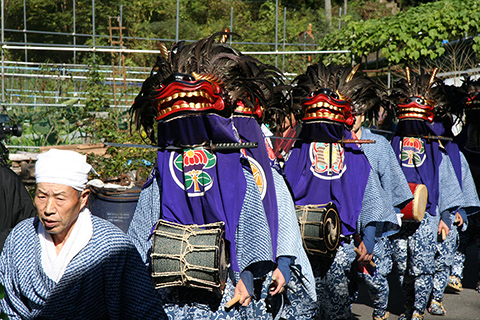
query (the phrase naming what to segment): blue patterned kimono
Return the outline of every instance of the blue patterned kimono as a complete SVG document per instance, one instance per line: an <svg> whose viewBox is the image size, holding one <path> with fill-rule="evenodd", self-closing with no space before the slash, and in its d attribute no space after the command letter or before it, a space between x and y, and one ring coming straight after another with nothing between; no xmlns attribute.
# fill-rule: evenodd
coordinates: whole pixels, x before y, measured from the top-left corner
<svg viewBox="0 0 480 320"><path fill-rule="evenodd" d="M362 128L361 139L369 139L377 142L373 144L362 144L361 147L370 163L373 171L378 175L382 188L386 196L378 201L385 201L384 205L386 209L385 215L389 216L396 217L395 206L398 211L412 199L412 193L391 146L387 139L380 135L372 133L368 128ZM392 249L390 239L385 235L376 239L375 246L373 251L376 268L374 275L366 271L359 273L360 277L364 279L367 285L369 293L374 305L374 309L373 316L380 318L384 316L387 310L389 293L389 287L387 275L391 273L392 267Z"/></svg>
<svg viewBox="0 0 480 320"><path fill-rule="evenodd" d="M479 139L477 139L479 128L479 123L475 123L474 115L472 118L467 117L467 121L462 130L455 140L458 144L462 152L462 176L464 180L461 185L464 185L463 190L467 195L465 198L475 202L478 198L476 187L480 188L479 171L480 166ZM451 275L463 280L463 272L467 248L473 244L480 248L480 211L472 210L474 212L467 212L468 216L468 228L459 232L459 245L456 251L453 264L451 268ZM480 268L478 268L477 283L477 290L480 290ZM480 264L480 250L478 250L477 257ZM464 172L464 168L468 168L468 172ZM466 176L470 182L465 181Z"/></svg>
<svg viewBox="0 0 480 320"><path fill-rule="evenodd" d="M274 169L272 169L276 191L279 214L279 226L277 256L292 256L296 258L294 263L291 267L292 270L290 280L287 286L287 297L290 303L286 305L282 313L282 318L287 319L312 319L316 311L316 302L317 298L315 288L315 280L310 262L304 249L296 214L293 200L283 177Z"/></svg>
<svg viewBox="0 0 480 320"><path fill-rule="evenodd" d="M239 273L231 270L223 296L218 296L205 290L182 287L168 287L159 290L164 307L169 319L241 319L246 318L248 314L255 311L252 301L248 307L233 308L229 310L225 310L224 306L226 302L233 298L236 283L239 279ZM258 188L252 174L244 169L244 173L247 184L247 188L237 229L235 235L235 243L238 263L241 271L255 262L268 261L272 256L269 228L263 208ZM145 264L150 265L150 256L152 244L152 229L160 218L161 194L158 182L154 178L153 181L143 189L140 195L136 210L127 233L134 243L140 253ZM271 283L271 273L263 280L267 283Z"/></svg>
<svg viewBox="0 0 480 320"><path fill-rule="evenodd" d="M440 202L443 208L453 208L458 207L464 209L468 215L480 210L480 203L469 167L463 154L460 151L461 168L462 176L460 181L456 179L455 171L448 155L444 155L445 166L442 166L443 171L441 183L442 188L440 191ZM438 252L435 260L436 270L434 276L432 298L441 302L443 298L443 293L446 287L448 279L450 275L450 269L454 262L455 254L459 244L459 235L458 231L465 230L469 221L465 221L463 226L459 228L451 226L450 231L445 240L437 242L437 248ZM455 214L457 210L450 212L452 221L455 219Z"/></svg>
<svg viewBox="0 0 480 320"><path fill-rule="evenodd" d="M466 255L467 248L473 244L480 248L480 213L477 212L468 217L468 228L464 231L459 232L459 241L458 248L455 253L454 261L451 267L451 276L455 276L459 279L462 280L464 276L464 266ZM477 290L480 290L480 268L478 268L477 279ZM477 252L477 261L480 261L480 249Z"/></svg>
<svg viewBox="0 0 480 320"><path fill-rule="evenodd" d="M30 218L19 223L10 233L0 258L0 281L5 287L5 298L0 301L1 309L12 319L159 319L166 319L160 300L153 287L146 269L142 263L137 250L122 231L103 219L92 216L93 236L87 245L72 259L58 283L49 278L43 270L41 262L41 246L37 232L39 222L38 218Z"/></svg>
<svg viewBox="0 0 480 320"><path fill-rule="evenodd" d="M425 215L419 226L415 222L405 223L397 238L392 241L395 261L406 300L407 314L415 310L424 314L433 285L433 274L435 269L434 260L436 249L437 234L439 221L439 197L441 164L443 157L437 140L424 139L421 135L426 134L442 135L435 131L436 125L422 120L414 120L407 119L399 121L396 134L392 139L391 144L408 182L426 184L428 191L427 205ZM405 232L411 228L411 232Z"/></svg>
<svg viewBox="0 0 480 320"><path fill-rule="evenodd" d="M396 239L393 243L395 254L395 258L398 263L397 268L399 272L406 300L407 306L423 313L427 306L434 284L434 276L437 270L439 273L439 278L435 281L438 287L445 285L449 275L445 279L446 264L451 265L453 260L453 253L452 248L456 247L456 233L454 230L451 235L452 241L445 241L437 246L438 232L438 227L441 213L455 208L462 207L464 203L464 199L461 188L451 161L447 153L441 152L441 161L438 167L439 187L439 197L437 201L436 214L432 215L426 213L424 218L415 233L407 238ZM436 258L437 250L443 251L443 257ZM451 257L450 254L444 255L451 250ZM441 278L446 280L438 280Z"/></svg>

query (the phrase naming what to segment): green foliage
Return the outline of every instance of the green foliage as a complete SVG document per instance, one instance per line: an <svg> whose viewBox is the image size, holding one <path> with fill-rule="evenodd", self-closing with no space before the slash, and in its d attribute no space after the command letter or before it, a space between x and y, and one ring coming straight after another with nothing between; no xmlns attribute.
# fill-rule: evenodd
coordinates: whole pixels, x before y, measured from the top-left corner
<svg viewBox="0 0 480 320"><path fill-rule="evenodd" d="M392 64L396 64L424 59L434 59L445 53L445 48L441 46L444 40L450 41L459 39L467 35L476 35L480 33L480 4L475 0L444 0L420 5L408 10L386 18L363 21L350 21L346 28L326 36L319 46L331 49L349 49L358 58L371 53L380 52ZM340 56L326 56L324 60L345 61L350 61L349 54Z"/></svg>
<svg viewBox="0 0 480 320"><path fill-rule="evenodd" d="M46 146L85 143L97 143L104 142L144 144L145 143L138 133L130 133L130 119L128 111L109 106L108 92L111 92L111 87L106 85L104 77L96 67L95 60L91 59L88 75L82 91L85 95L85 106L76 105L77 99L65 102L66 107L21 107L7 111L13 122L23 125L23 133L21 137L7 136L6 143L10 145L37 146ZM108 147L106 156L96 156L92 154L88 156L92 164L102 179L116 176L134 170L140 169L140 178L146 178L150 168L144 162L154 163L156 156L154 149L127 148ZM41 90L49 91L63 84L65 92L73 91L68 81L52 81L43 83ZM44 103L52 103L56 102L48 100Z"/></svg>
<svg viewBox="0 0 480 320"><path fill-rule="evenodd" d="M474 44L472 45L472 49L476 52L480 52L480 36L476 36L474 39Z"/></svg>
<svg viewBox="0 0 480 320"><path fill-rule="evenodd" d="M101 179L116 177L133 170L138 170L136 175L145 180L152 166L147 163L155 163L156 153L156 149L117 147L109 147L105 156L99 156L92 154L88 154L88 161L100 175ZM130 132L128 113L117 110L111 110L109 118L94 118L89 128L90 135L93 142L131 143L136 144L146 144L137 132Z"/></svg>
<svg viewBox="0 0 480 320"><path fill-rule="evenodd" d="M1 283L0 286L0 299L4 299L5 295L5 289L3 285ZM0 319L4 319L8 320L8 316L2 311L1 313L0 311Z"/></svg>
<svg viewBox="0 0 480 320"><path fill-rule="evenodd" d="M381 3L377 0L378 1L366 0L360 0L356 1L350 1L348 5L348 11L349 15L353 17L355 21L362 20L378 19L383 17L392 16L392 10L386 7L385 3Z"/></svg>
<svg viewBox="0 0 480 320"><path fill-rule="evenodd" d="M242 36L232 41L264 43L269 45L255 45L235 44L241 51L270 51L274 50L275 32L275 0L251 1L194 0L192 1L180 1L180 8L179 38L193 40L202 38L227 28ZM107 1L95 1L95 32L97 36L95 46L109 46L109 17L120 16L120 6L122 6L122 24L125 28L124 37L125 48L158 50L158 41L144 39L160 38L168 47L175 40L176 26L176 0L137 0L125 2ZM73 33L73 1L60 2L52 0L25 0L27 15L26 25L28 30L63 32L67 35L28 34L28 41L38 43L73 44L73 37L69 34ZM328 32L323 5L317 1L306 0L279 2L278 37L279 49L283 50L282 45L284 39L286 43L302 43L299 34L308 30L310 23L315 41L321 38ZM92 0L75 0L75 28L77 45L93 45L92 37L79 35L92 35ZM24 29L23 20L23 0L6 0L6 28L20 30ZM73 53L68 51L47 52L43 51L30 51L28 57L30 61L44 61L47 54L51 62L73 62ZM150 55L127 55L127 65L134 66L149 67L153 65L155 58ZM296 69L298 65L304 68L308 62L307 57L288 57L286 64ZM96 64L111 65L111 54L96 52ZM24 61L24 52L20 50L13 50L6 53L13 60ZM7 41L24 42L23 33L7 33ZM283 38L284 5L287 9L286 39ZM285 50L309 50L314 47L287 46ZM87 59L90 54L77 52L76 61ZM274 63L275 57L263 56L270 63ZM233 9L233 24L231 29L231 11Z"/></svg>
<svg viewBox="0 0 480 320"><path fill-rule="evenodd" d="M96 112L108 107L109 107L109 98L107 97L107 93L111 89L105 85L105 80L103 75L98 72L97 65L94 58L93 58L89 68L89 72L87 78L86 85L88 89L88 94L86 98L85 108L81 112L86 113Z"/></svg>

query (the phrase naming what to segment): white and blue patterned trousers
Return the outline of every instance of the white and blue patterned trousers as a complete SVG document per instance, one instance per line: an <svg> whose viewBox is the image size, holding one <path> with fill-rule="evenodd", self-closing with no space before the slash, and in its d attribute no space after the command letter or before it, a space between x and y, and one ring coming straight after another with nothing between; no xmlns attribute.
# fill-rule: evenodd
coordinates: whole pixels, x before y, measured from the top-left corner
<svg viewBox="0 0 480 320"><path fill-rule="evenodd" d="M464 231L459 233L459 244L458 248L455 253L454 262L451 268L451 274L458 277L459 279L463 279L463 273L464 265L466 254L467 247L476 242L477 247L480 248L480 213L477 213L468 217L468 228ZM480 250L478 250L478 260L480 265ZM479 269L478 279L480 282L480 267Z"/></svg>
<svg viewBox="0 0 480 320"><path fill-rule="evenodd" d="M389 238L384 237L377 240L374 247L373 256L373 260L375 263L375 271L373 275L369 273L358 273L359 278L364 279L367 286L369 295L373 302L374 309L373 314L374 317L380 317L384 316L387 310L389 294L389 284L387 278L388 274L390 274L392 269L392 246Z"/></svg>
<svg viewBox="0 0 480 320"><path fill-rule="evenodd" d="M394 263L397 269L405 298L407 307L413 308L423 313L425 311L433 286L433 276L435 269L435 259L437 236L439 217L425 213L425 216L417 230L410 237L402 237L392 240L392 244L394 256Z"/></svg>
<svg viewBox="0 0 480 320"><path fill-rule="evenodd" d="M459 243L459 234L456 226L452 226L445 240L437 242L437 254L435 260L436 271L434 275L433 286L432 298L438 301L442 301L444 291L447 285L448 279L450 275L450 269L454 262L455 253Z"/></svg>
<svg viewBox="0 0 480 320"><path fill-rule="evenodd" d="M261 289L261 295L255 299L253 299L249 306L241 308L240 312L242 319L269 320L267 319L309 320L314 318L316 311L316 302L312 300L301 281L302 281L293 270L292 271L289 283L286 287L286 297L284 306L275 317L268 311L265 303L270 285L272 282L271 277L272 273L269 273Z"/></svg>
<svg viewBox="0 0 480 320"><path fill-rule="evenodd" d="M351 299L349 289L350 281L348 277L351 267L356 255L353 249L353 240L350 244L345 243L340 246L332 263L325 273L325 261L312 257L311 262L316 281L317 301L317 318L322 320L341 319L350 319L352 315L351 310Z"/></svg>

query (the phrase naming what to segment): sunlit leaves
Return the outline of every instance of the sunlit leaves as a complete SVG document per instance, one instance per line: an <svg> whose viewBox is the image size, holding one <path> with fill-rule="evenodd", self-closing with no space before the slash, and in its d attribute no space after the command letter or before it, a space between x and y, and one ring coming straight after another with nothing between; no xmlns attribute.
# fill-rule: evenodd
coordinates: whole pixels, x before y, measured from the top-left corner
<svg viewBox="0 0 480 320"><path fill-rule="evenodd" d="M365 21L350 21L346 27L324 38L319 47L326 49L339 49L350 50L357 57L380 51L383 56L392 64L408 61L413 61L423 58L433 59L443 54L446 50L442 46L443 40L450 41L459 39L468 36L480 34L480 6L477 0L444 0L420 5L409 10L387 18ZM472 49L479 53L480 46L477 38ZM324 60L328 60L335 56L327 56ZM349 55L344 55L344 59L349 59Z"/></svg>

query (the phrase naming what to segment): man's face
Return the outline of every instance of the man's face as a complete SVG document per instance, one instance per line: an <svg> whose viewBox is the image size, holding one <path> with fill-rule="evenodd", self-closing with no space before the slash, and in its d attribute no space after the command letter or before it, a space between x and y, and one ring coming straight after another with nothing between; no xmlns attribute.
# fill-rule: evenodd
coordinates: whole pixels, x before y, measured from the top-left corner
<svg viewBox="0 0 480 320"><path fill-rule="evenodd" d="M360 114L355 116L355 122L352 129L355 133L358 132L358 131L360 128L365 119L365 115L364 114Z"/></svg>
<svg viewBox="0 0 480 320"><path fill-rule="evenodd" d="M39 218L48 233L52 235L54 242L66 240L78 216L80 211L86 204L88 197L89 190L84 190L79 198L77 190L69 186L53 183L38 183L34 201L37 209Z"/></svg>

